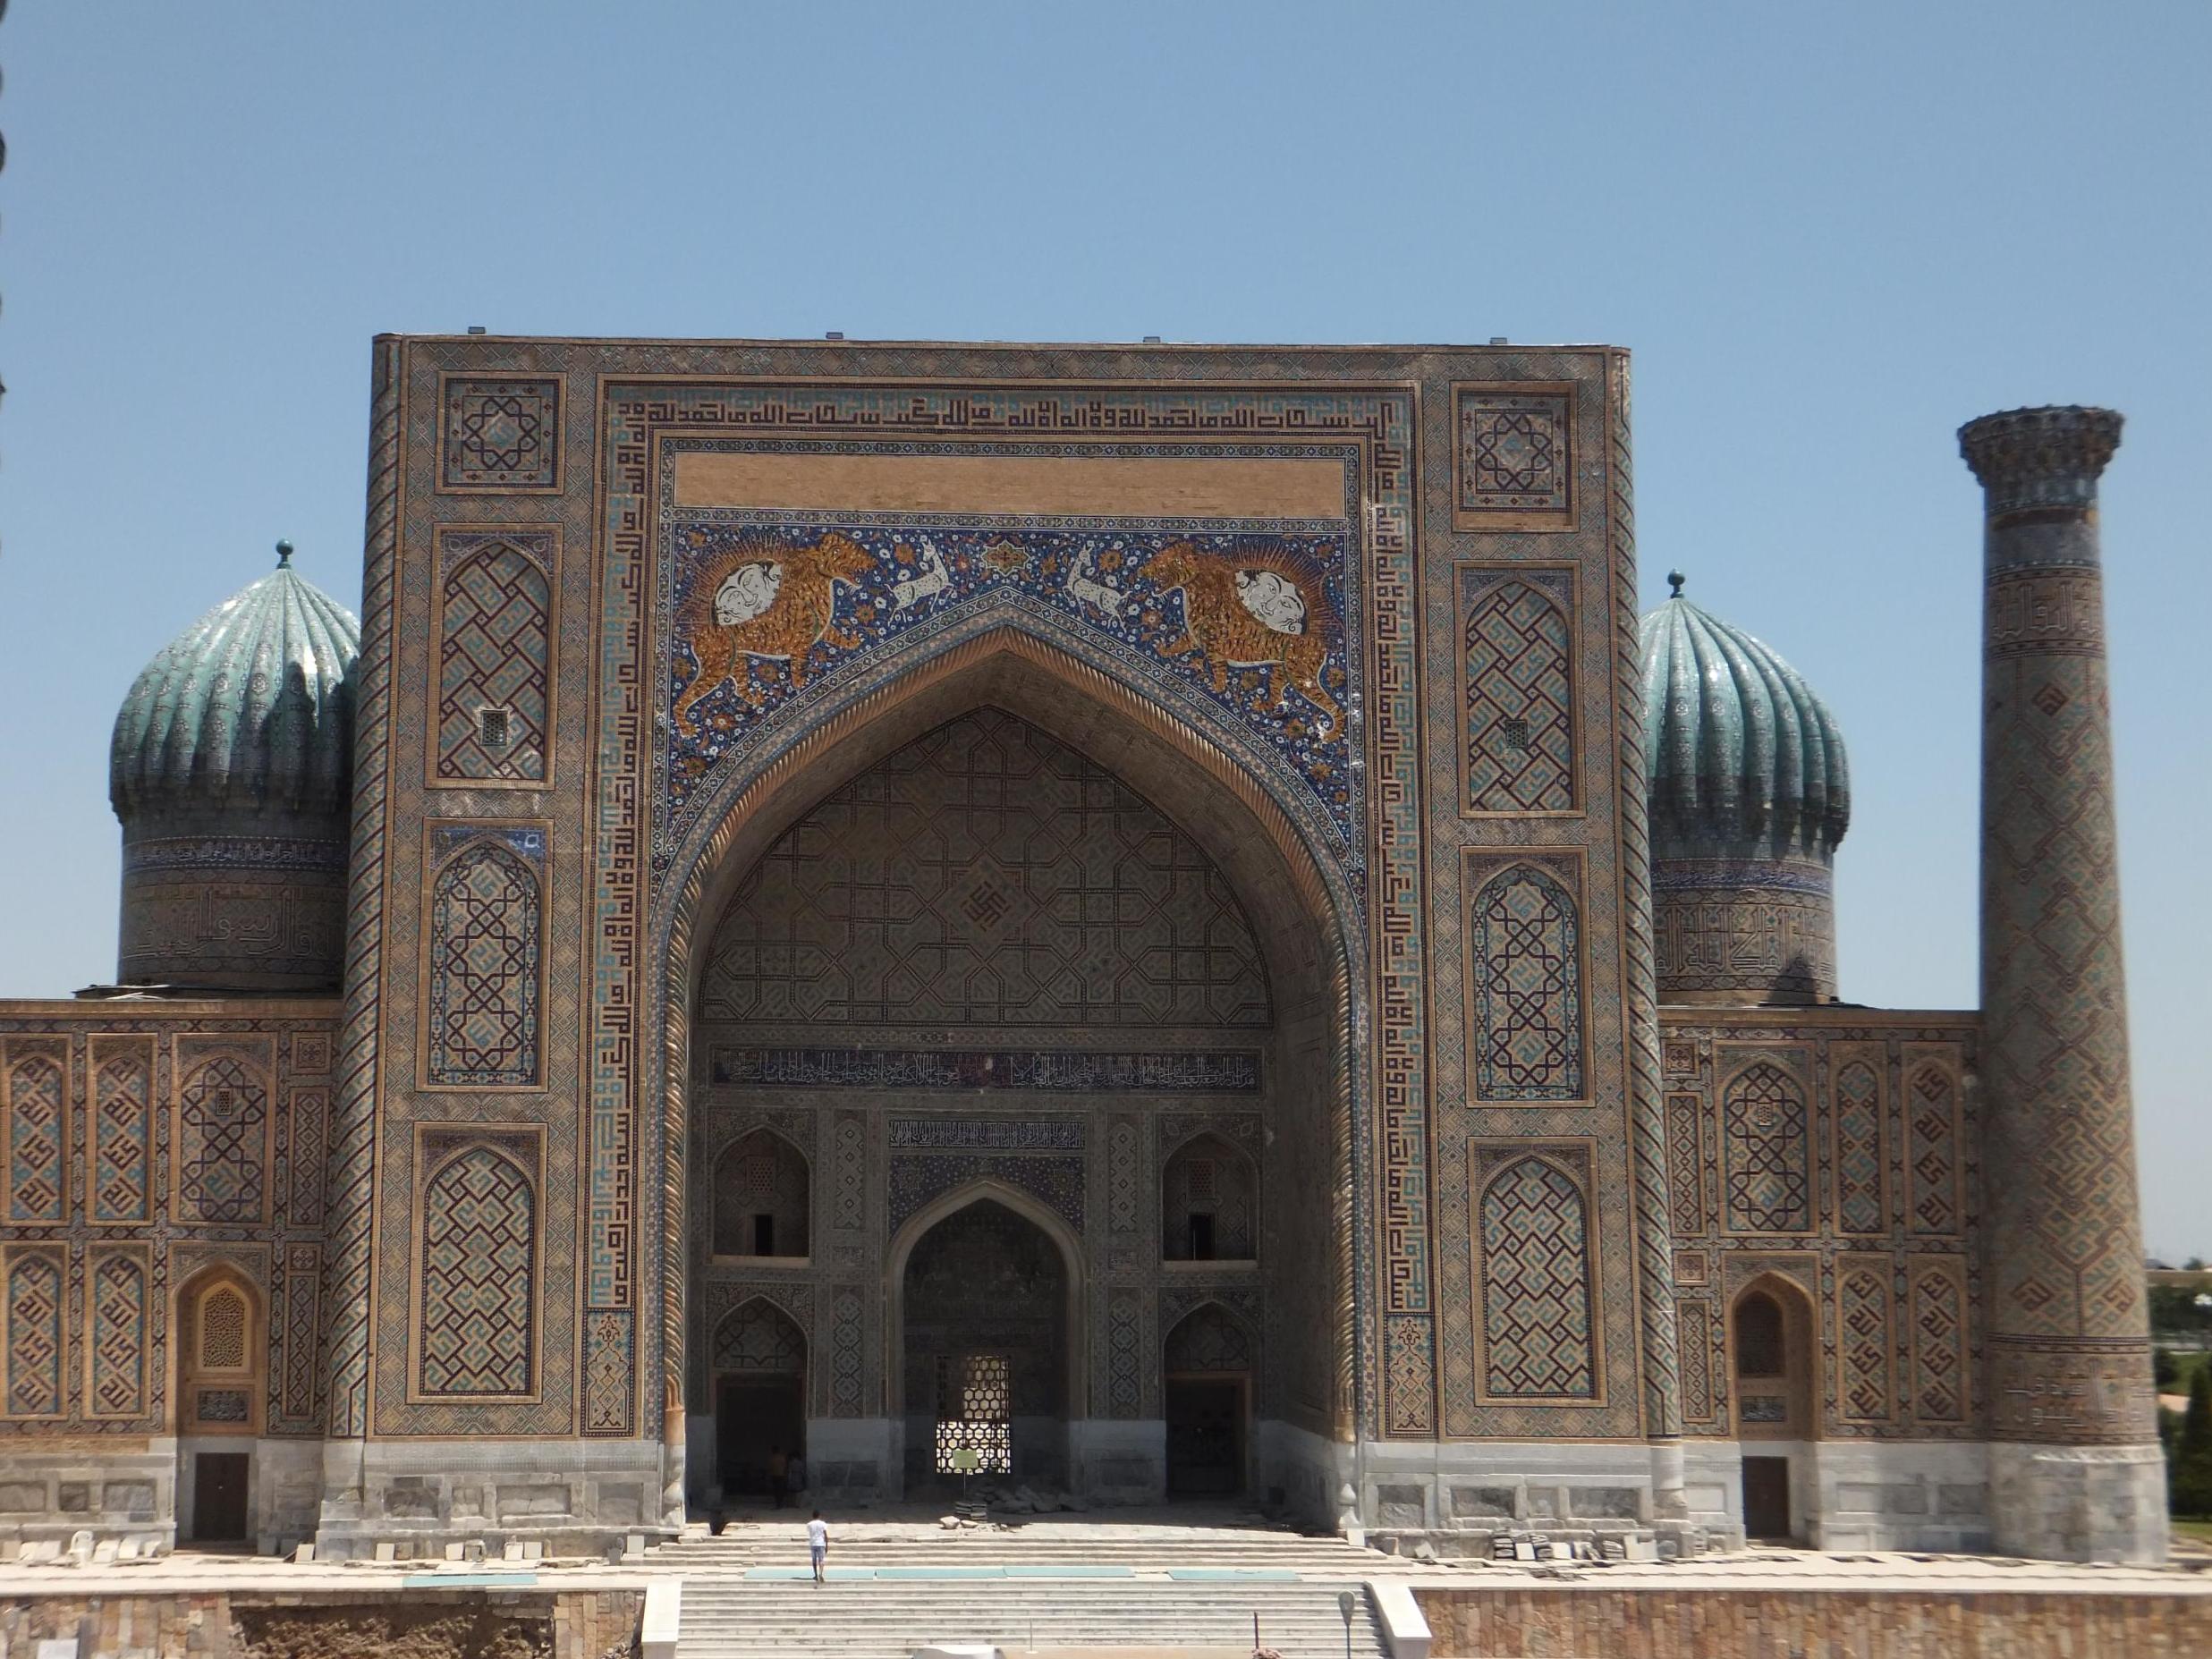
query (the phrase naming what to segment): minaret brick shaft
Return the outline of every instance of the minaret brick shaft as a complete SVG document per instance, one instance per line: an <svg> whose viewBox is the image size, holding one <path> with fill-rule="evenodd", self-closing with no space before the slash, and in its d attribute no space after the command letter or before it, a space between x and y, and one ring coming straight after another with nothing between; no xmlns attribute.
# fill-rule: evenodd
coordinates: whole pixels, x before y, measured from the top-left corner
<svg viewBox="0 0 2212 1659"><path fill-rule="evenodd" d="M1962 453L1986 490L1981 952L1987 1225L1987 1374L1996 1547L2010 1553L2062 1559L2163 1561L2166 1544L2162 1464L2155 1433L2131 1099L2097 505L2098 478L2118 445L2122 418L2110 411L2058 406L1993 413L1960 429Z"/></svg>

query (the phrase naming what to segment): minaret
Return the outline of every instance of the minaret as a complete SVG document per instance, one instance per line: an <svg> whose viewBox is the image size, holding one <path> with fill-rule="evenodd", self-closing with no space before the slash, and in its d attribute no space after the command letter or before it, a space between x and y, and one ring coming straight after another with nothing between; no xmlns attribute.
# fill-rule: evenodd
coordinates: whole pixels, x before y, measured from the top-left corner
<svg viewBox="0 0 2212 1659"><path fill-rule="evenodd" d="M2097 501L2098 478L2119 444L2122 417L2106 410L2056 406L1990 414L1960 429L1962 453L1986 490L1981 940L1988 1375L1995 1542L1999 1552L2052 1559L2162 1562L2167 1541L2163 1461L2155 1432L2128 1062Z"/></svg>

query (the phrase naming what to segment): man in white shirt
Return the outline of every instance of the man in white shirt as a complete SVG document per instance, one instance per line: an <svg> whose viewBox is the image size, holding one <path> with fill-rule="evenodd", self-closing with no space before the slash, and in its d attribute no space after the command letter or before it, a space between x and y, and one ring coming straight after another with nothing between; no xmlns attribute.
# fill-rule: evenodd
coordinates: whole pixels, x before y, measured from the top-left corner
<svg viewBox="0 0 2212 1659"><path fill-rule="evenodd" d="M814 1512L807 1527L810 1559L814 1581L818 1583L825 1582L825 1566L828 1540L828 1529L818 1510Z"/></svg>

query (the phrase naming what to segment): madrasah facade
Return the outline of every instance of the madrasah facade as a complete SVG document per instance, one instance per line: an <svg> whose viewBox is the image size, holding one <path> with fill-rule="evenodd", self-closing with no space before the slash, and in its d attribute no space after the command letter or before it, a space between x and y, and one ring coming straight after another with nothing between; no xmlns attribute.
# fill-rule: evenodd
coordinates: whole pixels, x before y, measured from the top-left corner
<svg viewBox="0 0 2212 1659"><path fill-rule="evenodd" d="M124 851L116 981L67 1000L1 1003L0 1531L430 1552L441 1538L532 1536L562 1552L658 1534L796 1452L826 1505L918 1495L965 1460L1101 1504L1243 1495L1315 1524L1428 1538L1536 1524L2083 1559L2164 1559L2164 1477L2152 1418L2121 969L2095 498L2120 418L2096 409L2015 410L1961 431L1987 504L1981 1008L1877 1011L1839 998L1831 877L1851 800L1837 723L1776 651L1681 593L1638 618L1626 353L1608 348L1148 348L576 341L460 336L377 342L360 622L284 558L148 663L117 715L110 779Z"/></svg>

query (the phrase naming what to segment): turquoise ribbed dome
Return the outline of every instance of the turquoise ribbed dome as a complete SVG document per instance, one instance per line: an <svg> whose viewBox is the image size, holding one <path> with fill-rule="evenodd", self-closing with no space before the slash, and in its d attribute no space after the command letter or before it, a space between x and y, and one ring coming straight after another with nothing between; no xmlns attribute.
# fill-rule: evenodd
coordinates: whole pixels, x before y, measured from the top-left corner
<svg viewBox="0 0 2212 1659"><path fill-rule="evenodd" d="M1680 597L1681 577L1672 576L1676 594L1640 620L1640 646L1646 705L1644 738L1655 855L1709 849L1714 854L1830 857L1848 829L1850 802L1848 769L1843 737L1831 714L1800 675L1768 646Z"/></svg>
<svg viewBox="0 0 2212 1659"><path fill-rule="evenodd" d="M157 655L139 675L118 713L111 741L110 801L126 824L143 813L264 811L305 814L344 813L349 806L352 728L352 672L360 649L360 622L350 612L297 574L290 566L291 546L279 543L279 567L208 613Z"/></svg>

